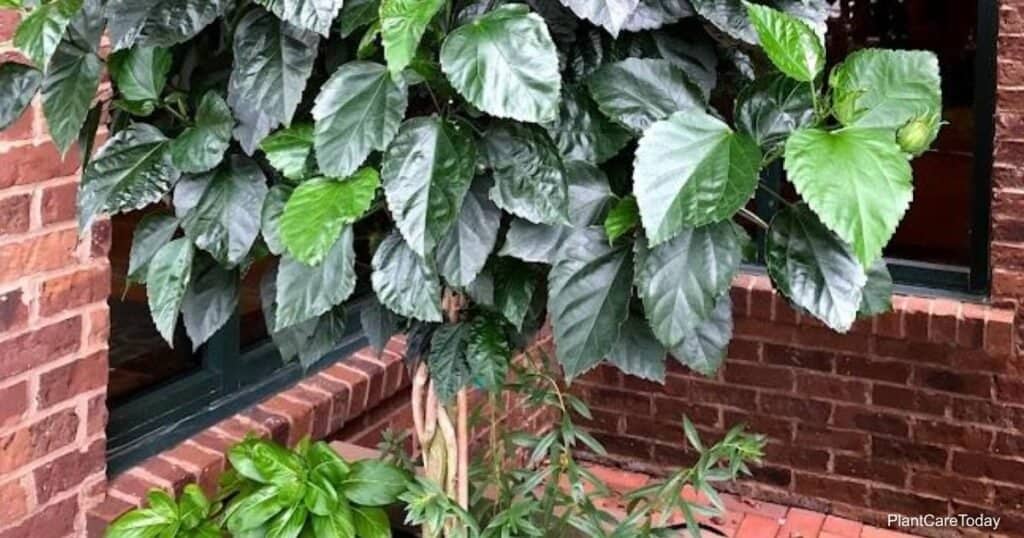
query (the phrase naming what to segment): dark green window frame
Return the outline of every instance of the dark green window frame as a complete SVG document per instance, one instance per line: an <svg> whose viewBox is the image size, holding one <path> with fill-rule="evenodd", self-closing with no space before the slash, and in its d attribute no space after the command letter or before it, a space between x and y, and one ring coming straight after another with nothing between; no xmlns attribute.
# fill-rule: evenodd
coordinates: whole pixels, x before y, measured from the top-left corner
<svg viewBox="0 0 1024 538"><path fill-rule="evenodd" d="M993 154L994 150L998 19L998 0L979 0L977 4L978 18L974 113L975 123L974 167L972 173L972 187L970 205L970 264L963 266L929 263L897 258L886 258L894 280L903 292L925 295L942 295L974 299L987 296L991 278L990 255L990 227ZM757 215L768 222L778 209L778 201L759 190L755 200ZM781 163L777 161L763 173L762 181L778 193L784 174ZM763 232L758 233L759 248L763 251ZM759 252L759 261L763 266L763 252Z"/></svg>

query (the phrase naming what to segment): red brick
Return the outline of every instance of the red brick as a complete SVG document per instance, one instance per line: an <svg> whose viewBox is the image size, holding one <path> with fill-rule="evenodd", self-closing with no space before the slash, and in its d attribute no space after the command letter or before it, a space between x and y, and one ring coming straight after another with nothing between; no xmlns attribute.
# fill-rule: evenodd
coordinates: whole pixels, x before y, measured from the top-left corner
<svg viewBox="0 0 1024 538"><path fill-rule="evenodd" d="M870 436L864 432L840 430L831 427L804 423L797 423L795 441L796 445L853 452L866 454Z"/></svg>
<svg viewBox="0 0 1024 538"><path fill-rule="evenodd" d="M661 396L656 394L654 398L654 410L652 415L675 421L677 425L684 415L697 425L703 425L715 428L721 424L719 418L720 412L719 408L681 399ZM615 410L619 415L622 410Z"/></svg>
<svg viewBox="0 0 1024 538"><path fill-rule="evenodd" d="M831 533L843 538L859 538L864 524L859 522L841 518L833 515L828 515L821 530L824 533Z"/></svg>
<svg viewBox="0 0 1024 538"><path fill-rule="evenodd" d="M976 480L968 479L960 475L946 473L927 470L913 472L910 483L910 491L947 498L974 499L984 499L988 497L989 486Z"/></svg>
<svg viewBox="0 0 1024 538"><path fill-rule="evenodd" d="M795 420L790 417L783 417L754 413L746 410L742 411L725 410L723 414L723 426L730 427L739 424L746 424L749 430L762 434L772 439L788 442L793 438Z"/></svg>
<svg viewBox="0 0 1024 538"><path fill-rule="evenodd" d="M606 449L608 453L621 456L632 457L642 460L650 459L653 455L652 450L653 450L652 443L628 437L595 432L593 435ZM668 452L676 457L682 456L682 450L678 447L672 447L673 448Z"/></svg>
<svg viewBox="0 0 1024 538"><path fill-rule="evenodd" d="M179 467L186 469L191 469L190 472L197 476L198 483L207 495L212 497L216 493L219 476L224 470L226 463L226 457L222 454L214 454L191 442L184 442L166 452L162 456Z"/></svg>
<svg viewBox="0 0 1024 538"><path fill-rule="evenodd" d="M187 484L196 482L199 478L198 473L195 473L167 459L161 455L149 458L138 466L149 474L160 479L169 485L176 495L179 495Z"/></svg>
<svg viewBox="0 0 1024 538"><path fill-rule="evenodd" d="M0 169L0 189L16 185L36 183L54 178L70 176L76 173L79 168L78 146L72 146L66 157L62 158L55 145L50 142L38 145L20 146L10 149L5 153L0 151L0 159L4 164Z"/></svg>
<svg viewBox="0 0 1024 538"><path fill-rule="evenodd" d="M88 513L87 524L87 534L88 538L102 538L105 536L107 527L120 516L134 508L135 506L117 498L108 495L100 504L95 507Z"/></svg>
<svg viewBox="0 0 1024 538"><path fill-rule="evenodd" d="M108 412L106 398L106 393L92 397L89 401L87 407L87 435L92 436L104 430L107 424Z"/></svg>
<svg viewBox="0 0 1024 538"><path fill-rule="evenodd" d="M611 388L597 387L587 388L587 400L592 407L613 410L626 414L649 416L652 411L651 395L647 394L640 394Z"/></svg>
<svg viewBox="0 0 1024 538"><path fill-rule="evenodd" d="M73 536L75 524L80 512L77 497L72 497L43 507L17 525L0 530L0 538L19 538L58 537Z"/></svg>
<svg viewBox="0 0 1024 538"><path fill-rule="evenodd" d="M801 537L813 537L818 535L823 526L826 515L810 511L797 508L793 508L788 511L785 518L784 523L777 536L780 538Z"/></svg>
<svg viewBox="0 0 1024 538"><path fill-rule="evenodd" d="M836 358L836 372L847 376L899 383L907 382L911 372L910 366L903 363L849 355L843 355Z"/></svg>
<svg viewBox="0 0 1024 538"><path fill-rule="evenodd" d="M798 372L797 377L796 393L801 396L805 396L824 399L845 401L855 403L867 403L870 386L865 381L844 378L831 375L823 375L810 372Z"/></svg>
<svg viewBox="0 0 1024 538"><path fill-rule="evenodd" d="M962 307L962 316L959 323L957 331L957 344L961 347L972 349L980 348L983 344L984 322L986 307L980 305L969 303L964 303Z"/></svg>
<svg viewBox="0 0 1024 538"><path fill-rule="evenodd" d="M792 397L763 393L760 397L758 407L759 411L766 414L791 417L817 424L823 424L828 421L831 414L832 406L827 402L812 400L801 397Z"/></svg>
<svg viewBox="0 0 1024 538"><path fill-rule="evenodd" d="M755 514L749 514L744 517L736 534L736 538L761 538L775 536L780 529L779 521L773 519Z"/></svg>
<svg viewBox="0 0 1024 538"><path fill-rule="evenodd" d="M751 362L759 362L761 358L761 343L754 341L750 341L739 339L733 339L729 344L727 356L731 360L741 360Z"/></svg>
<svg viewBox="0 0 1024 538"><path fill-rule="evenodd" d="M323 374L348 385L350 394L348 412L350 417L360 415L367 407L367 397L369 385L369 381L366 376L351 369L346 368L340 364L336 364L324 370Z"/></svg>
<svg viewBox="0 0 1024 538"><path fill-rule="evenodd" d="M794 387L794 375L791 369L738 362L727 362L723 372L725 382L741 385L770 388L787 391L792 391Z"/></svg>
<svg viewBox="0 0 1024 538"><path fill-rule="evenodd" d="M765 448L765 455L768 460L787 467L803 470L824 472L828 470L830 454L825 450L807 448L794 444L769 442Z"/></svg>
<svg viewBox="0 0 1024 538"><path fill-rule="evenodd" d="M65 310L72 309L92 303L105 301L110 294L110 274L107 266L96 266L53 278L44 282L41 287L39 301L41 316L49 316Z"/></svg>
<svg viewBox="0 0 1024 538"><path fill-rule="evenodd" d="M869 497L869 502L872 507L890 512L896 512L911 515L922 515L926 514L945 515L949 513L949 501L899 491L876 487L871 490Z"/></svg>
<svg viewBox="0 0 1024 538"><path fill-rule="evenodd" d="M828 372L832 371L835 354L831 352L801 349L771 344L764 344L763 351L763 359L765 363L800 368L804 368Z"/></svg>
<svg viewBox="0 0 1024 538"><path fill-rule="evenodd" d="M980 476L1009 483L1020 484L1024 483L1024 462L1019 460L995 456L989 454L977 452L957 452L953 454L952 471L974 477Z"/></svg>
<svg viewBox="0 0 1024 538"><path fill-rule="evenodd" d="M21 19L20 11L12 9L8 10L0 10L0 42L8 41L12 39Z"/></svg>
<svg viewBox="0 0 1024 538"><path fill-rule="evenodd" d="M693 401L711 405L719 405L749 410L755 407L756 397L756 391L749 389L725 384L706 381L700 381L693 379L686 386L688 390L687 397Z"/></svg>
<svg viewBox="0 0 1024 538"><path fill-rule="evenodd" d="M21 518L27 514L29 509L29 492L25 486L21 481L15 479L11 479L3 483L0 483L0 522L12 522Z"/></svg>
<svg viewBox="0 0 1024 538"><path fill-rule="evenodd" d="M7 473L28 463L67 446L76 438L80 420L73 409L67 409L47 416L29 425L4 435L0 436L0 474Z"/></svg>
<svg viewBox="0 0 1024 538"><path fill-rule="evenodd" d="M16 375L36 366L46 360L53 360L68 355L78 349L81 337L81 318L76 316L52 324L47 326L0 342L0 347L4 352L4 357L0 364L0 378Z"/></svg>
<svg viewBox="0 0 1024 538"><path fill-rule="evenodd" d="M987 450L991 444L994 436L991 431L975 427L952 424L946 422L927 420L916 420L913 426L913 437L915 441L939 445L951 445L976 450Z"/></svg>
<svg viewBox="0 0 1024 538"><path fill-rule="evenodd" d="M31 197L28 193L0 198L0 237L27 232L30 225L30 211Z"/></svg>
<svg viewBox="0 0 1024 538"><path fill-rule="evenodd" d="M679 422L670 420L668 416L661 420L653 420L649 418L632 416L626 416L624 420L624 433L631 436L677 445L681 447L686 446L686 440Z"/></svg>
<svg viewBox="0 0 1024 538"><path fill-rule="evenodd" d="M322 439L330 433L329 426L331 419L332 403L331 396L317 391L313 391L299 386L295 386L287 391L287 396L293 399L301 401L313 406L313 415L310 436L314 439Z"/></svg>
<svg viewBox="0 0 1024 538"><path fill-rule="evenodd" d="M23 291L19 288L4 293L0 293L0 333L22 329L27 323L29 313L27 304L23 300Z"/></svg>
<svg viewBox="0 0 1024 538"><path fill-rule="evenodd" d="M950 398L945 395L930 393L917 389L878 384L874 386L872 394L872 403L881 406L928 414L943 415L950 404Z"/></svg>
<svg viewBox="0 0 1024 538"><path fill-rule="evenodd" d="M1004 310L990 309L985 323L984 340L984 347L985 351L993 355L1002 356L1007 356L1012 354L1014 350L1014 341L1013 337L1015 316L1012 311Z"/></svg>
<svg viewBox="0 0 1024 538"><path fill-rule="evenodd" d="M42 224L46 225L61 222L67 222L74 221L76 217L78 182L72 181L62 184L48 187L42 191L41 211Z"/></svg>
<svg viewBox="0 0 1024 538"><path fill-rule="evenodd" d="M0 245L0 282L9 282L27 275L31 275L68 266L74 263L78 240L77 229L69 228L44 234L17 242Z"/></svg>
<svg viewBox="0 0 1024 538"><path fill-rule="evenodd" d="M0 142L8 142L31 141L34 136L34 124L37 112L35 107L29 106L16 121L4 130L0 132ZM0 21L0 25L3 25L2 21ZM0 17L4 16L0 13Z"/></svg>
<svg viewBox="0 0 1024 538"><path fill-rule="evenodd" d="M974 399L968 399L954 398L952 409L954 418L964 421L988 425L994 427L1017 428L1024 428L1024 408L1016 407L1000 403L996 403Z"/></svg>
<svg viewBox="0 0 1024 538"><path fill-rule="evenodd" d="M103 439L99 439L87 447L64 455L36 469L33 474L36 487L36 497L38 503L45 504L52 498L61 493L78 487L89 476L103 471L105 467L105 443Z"/></svg>
<svg viewBox="0 0 1024 538"><path fill-rule="evenodd" d="M332 396L331 421L329 425L329 431L335 431L341 429L345 422L349 417L349 404L350 390L348 385L333 379L321 373L307 379L303 383L320 390L329 392Z"/></svg>
<svg viewBox="0 0 1024 538"><path fill-rule="evenodd" d="M794 488L797 493L810 496L840 501L862 506L866 505L866 500L868 489L865 485L855 481L832 478L827 476L797 472L794 477Z"/></svg>
<svg viewBox="0 0 1024 538"><path fill-rule="evenodd" d="M375 362L356 357L350 357L342 362L343 366L364 374L369 380L367 406L372 407L384 398L385 372L385 368L379 364Z"/></svg>
<svg viewBox="0 0 1024 538"><path fill-rule="evenodd" d="M107 368L106 351L101 351L44 373L40 377L37 399L40 408L45 408L85 392L105 386L107 379Z"/></svg>
<svg viewBox="0 0 1024 538"><path fill-rule="evenodd" d="M836 454L833 464L834 473L841 476L879 483L885 483L897 486L904 486L908 473L904 465L897 463L890 463L861 456L851 456Z"/></svg>
<svg viewBox="0 0 1024 538"><path fill-rule="evenodd" d="M288 446L293 446L306 437L310 436L312 430L313 416L313 405L302 403L286 399L282 396L278 395L260 404L267 412L285 416L289 419L290 423Z"/></svg>
<svg viewBox="0 0 1024 538"><path fill-rule="evenodd" d="M25 380L16 384L0 389L0 428L15 424L28 409L28 384Z"/></svg>
<svg viewBox="0 0 1024 538"><path fill-rule="evenodd" d="M873 408L837 405L832 418L832 424L841 428L846 428L901 437L909 437L909 422L906 417L879 411Z"/></svg>
<svg viewBox="0 0 1024 538"><path fill-rule="evenodd" d="M944 447L877 436L872 436L872 455L877 458L894 462L911 464L941 468L945 468L948 457L948 450Z"/></svg>
<svg viewBox="0 0 1024 538"><path fill-rule="evenodd" d="M837 333L829 328L801 327L796 334L796 344L803 347L839 352L858 354L868 353L870 340L860 335L845 335Z"/></svg>

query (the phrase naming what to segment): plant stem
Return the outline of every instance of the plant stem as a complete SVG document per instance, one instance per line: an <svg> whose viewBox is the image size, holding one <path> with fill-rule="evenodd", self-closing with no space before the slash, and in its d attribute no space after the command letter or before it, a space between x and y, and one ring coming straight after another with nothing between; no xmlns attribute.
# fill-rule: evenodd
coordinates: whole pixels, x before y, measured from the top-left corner
<svg viewBox="0 0 1024 538"><path fill-rule="evenodd" d="M754 213L749 210L745 208L741 208L738 214L756 225L764 230L768 230L769 226L766 222Z"/></svg>
<svg viewBox="0 0 1024 538"><path fill-rule="evenodd" d="M775 199L775 200L788 207L793 207L793 203L787 200L780 194L769 187L763 183L759 183L758 187Z"/></svg>

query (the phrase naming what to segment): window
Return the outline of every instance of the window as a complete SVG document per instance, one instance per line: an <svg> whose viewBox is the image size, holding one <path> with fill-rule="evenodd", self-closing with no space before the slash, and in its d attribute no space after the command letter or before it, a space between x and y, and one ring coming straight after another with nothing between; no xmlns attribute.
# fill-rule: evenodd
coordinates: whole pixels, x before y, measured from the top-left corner
<svg viewBox="0 0 1024 538"><path fill-rule="evenodd" d="M897 283L975 294L987 292L989 274L988 243L991 160L994 131L995 57L997 9L995 0L833 0L827 46L831 60L841 59L853 51L868 47L932 50L938 55L943 79L943 117L947 122L932 150L914 161L915 192L914 201L885 253ZM783 183L781 166L766 173L766 180L781 185L783 192L792 188ZM774 211L772 200L758 198L758 210L764 217Z"/></svg>
<svg viewBox="0 0 1024 538"><path fill-rule="evenodd" d="M110 257L113 283L110 304L111 319L109 388L108 465L112 473L116 473L295 382L311 370L319 369L365 345L360 329L358 306L349 309L348 335L340 348L307 369L294 362L283 365L275 346L268 340L261 307L259 282L266 266L258 263L248 271L243 281L237 316L205 345L194 351L180 323L172 349L157 332L150 318L145 288L138 285L128 286L126 279L133 230L145 212L113 216L113 243Z"/></svg>

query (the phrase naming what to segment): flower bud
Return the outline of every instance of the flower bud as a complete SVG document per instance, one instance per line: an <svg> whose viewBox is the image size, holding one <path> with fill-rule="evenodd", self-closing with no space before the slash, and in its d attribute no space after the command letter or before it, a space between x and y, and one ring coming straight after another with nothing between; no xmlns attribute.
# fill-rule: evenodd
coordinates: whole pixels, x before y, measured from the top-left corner
<svg viewBox="0 0 1024 538"><path fill-rule="evenodd" d="M917 156L923 153L929 148L936 138L942 123L939 119L938 114L926 114L912 119L897 132L897 141L902 150L907 153L912 155Z"/></svg>

